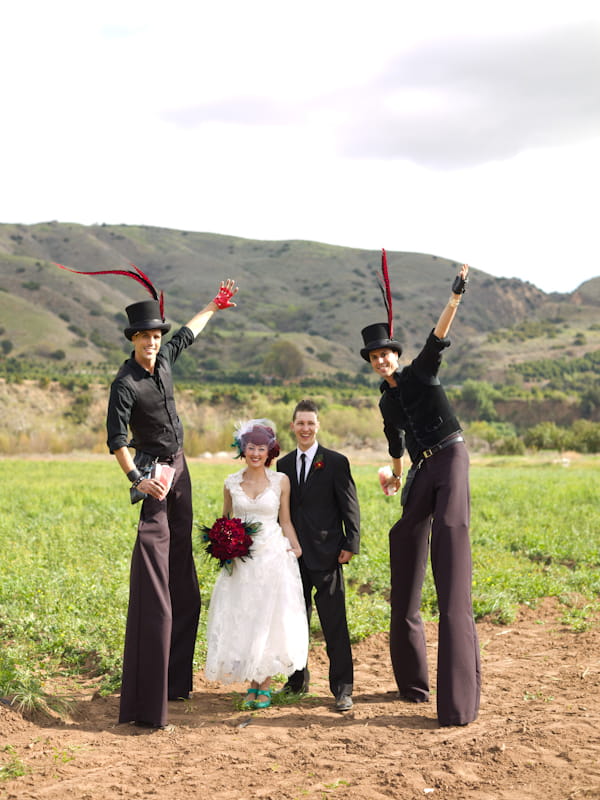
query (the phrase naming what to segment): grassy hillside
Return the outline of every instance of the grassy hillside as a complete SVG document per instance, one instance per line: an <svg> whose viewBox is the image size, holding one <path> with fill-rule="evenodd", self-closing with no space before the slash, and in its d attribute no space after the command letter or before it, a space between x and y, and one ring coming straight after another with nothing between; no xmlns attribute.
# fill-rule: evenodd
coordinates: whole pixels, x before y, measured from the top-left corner
<svg viewBox="0 0 600 800"><path fill-rule="evenodd" d="M33 225L0 224L0 355L4 360L4 373L21 369L37 377L41 374L111 374L129 348L122 334L126 304L148 297L140 286L123 277L89 278L57 269L54 260L82 270L118 268L133 262L141 267L165 293L167 317L176 325L183 323L212 297L222 277L234 276L240 285L237 310L217 316L203 335L202 343L186 352L179 365L181 378L267 382L274 377L375 381L359 354L361 327L386 318L375 274L380 265L380 253L302 241L265 242L220 235L138 226L81 225L50 222ZM501 383L515 381L514 365L550 357L573 358L600 349L600 332L597 321L600 298L600 277L585 283L575 293L548 295L527 282L495 278L475 268L452 333L453 345L445 361L446 379L459 384L470 378ZM388 252L398 339L404 342L407 359L416 353L446 302L457 264L432 254Z"/></svg>

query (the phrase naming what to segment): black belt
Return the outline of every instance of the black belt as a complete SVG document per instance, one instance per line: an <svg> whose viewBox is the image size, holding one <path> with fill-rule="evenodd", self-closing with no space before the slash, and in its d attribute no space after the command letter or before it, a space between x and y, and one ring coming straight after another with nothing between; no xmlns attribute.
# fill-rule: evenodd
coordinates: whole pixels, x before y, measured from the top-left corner
<svg viewBox="0 0 600 800"><path fill-rule="evenodd" d="M173 454L163 457L157 457L157 460L163 463L172 464L178 456L182 453L182 449L180 449Z"/></svg>
<svg viewBox="0 0 600 800"><path fill-rule="evenodd" d="M453 434L440 442L440 443L422 451L421 459L427 459L434 455L445 448L456 443L463 442L464 440L463 436L459 434Z"/></svg>

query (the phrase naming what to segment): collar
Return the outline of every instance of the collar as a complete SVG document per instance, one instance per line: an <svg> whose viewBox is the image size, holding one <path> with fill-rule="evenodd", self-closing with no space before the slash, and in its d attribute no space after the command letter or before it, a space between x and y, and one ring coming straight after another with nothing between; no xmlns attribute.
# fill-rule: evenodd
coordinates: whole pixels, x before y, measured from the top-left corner
<svg viewBox="0 0 600 800"><path fill-rule="evenodd" d="M307 464L310 464L314 458L319 446L317 441L315 440L314 444L307 450L303 451L299 448L297 448L297 455L296 459L299 464L300 461L300 457L303 452L306 456L306 460Z"/></svg>
<svg viewBox="0 0 600 800"><path fill-rule="evenodd" d="M152 373L151 373L140 364L136 361L133 351L128 362L129 366L131 370L138 378L149 377L153 377ZM156 372L156 363L155 365L155 374Z"/></svg>
<svg viewBox="0 0 600 800"><path fill-rule="evenodd" d="M382 394L386 391L392 391L398 388L399 381L402 370L398 370L394 373L397 385L392 387L384 378L381 382L379 387Z"/></svg>

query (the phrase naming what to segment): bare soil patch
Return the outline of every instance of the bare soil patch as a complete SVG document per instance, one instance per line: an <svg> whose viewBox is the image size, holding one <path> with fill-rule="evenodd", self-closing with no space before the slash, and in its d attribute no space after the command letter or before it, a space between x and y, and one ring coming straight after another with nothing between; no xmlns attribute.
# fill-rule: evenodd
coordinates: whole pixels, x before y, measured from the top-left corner
<svg viewBox="0 0 600 800"><path fill-rule="evenodd" d="M0 797L4 800L76 797L82 800L115 800L159 797L168 800L261 798L265 800L320 800L337 797L358 800L433 798L448 800L580 800L600 797L600 628L575 634L560 623L560 607L549 599L535 609L522 609L514 624L505 628L486 622L478 623L483 665L483 691L480 719L467 727L439 728L433 703L422 707L398 701L389 661L387 635L377 635L355 646L355 709L344 714L334 712L327 685L327 661L322 646L316 644L311 653L312 691L297 704L248 713L235 710L232 692L197 675L192 700L171 705L172 732L148 731L117 723L118 696L98 697L92 685L84 686L70 718L28 720L13 709L0 704L0 767L19 762L28 769L25 775L0 782ZM436 629L428 624L430 659L435 687Z"/></svg>

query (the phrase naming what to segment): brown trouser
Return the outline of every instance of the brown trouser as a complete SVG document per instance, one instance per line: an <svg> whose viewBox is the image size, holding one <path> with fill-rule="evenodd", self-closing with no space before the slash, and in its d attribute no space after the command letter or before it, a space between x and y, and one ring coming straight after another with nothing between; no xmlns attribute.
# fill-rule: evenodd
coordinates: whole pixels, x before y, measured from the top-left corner
<svg viewBox="0 0 600 800"><path fill-rule="evenodd" d="M422 586L425 575L431 532L431 561L439 608L439 630L437 684L437 712L440 725L460 725L469 723L477 718L480 695L480 660L477 634L472 612L471 589L472 564L469 537L470 499L468 474L469 462L467 449L463 443L456 443L442 450L423 462L414 479L402 517L390 530L391 605L390 650L395 677L400 693L411 698L425 700L429 699L429 686L425 634L420 612Z"/></svg>
<svg viewBox="0 0 600 800"><path fill-rule="evenodd" d="M166 500L160 501L148 496L143 502L131 566L129 604L125 641L119 722L137 721L159 726L167 724L167 699L186 698L192 688L193 659L200 609L200 595L192 550L192 518L191 481L183 453L178 453L171 462L176 471L174 481Z"/></svg>

